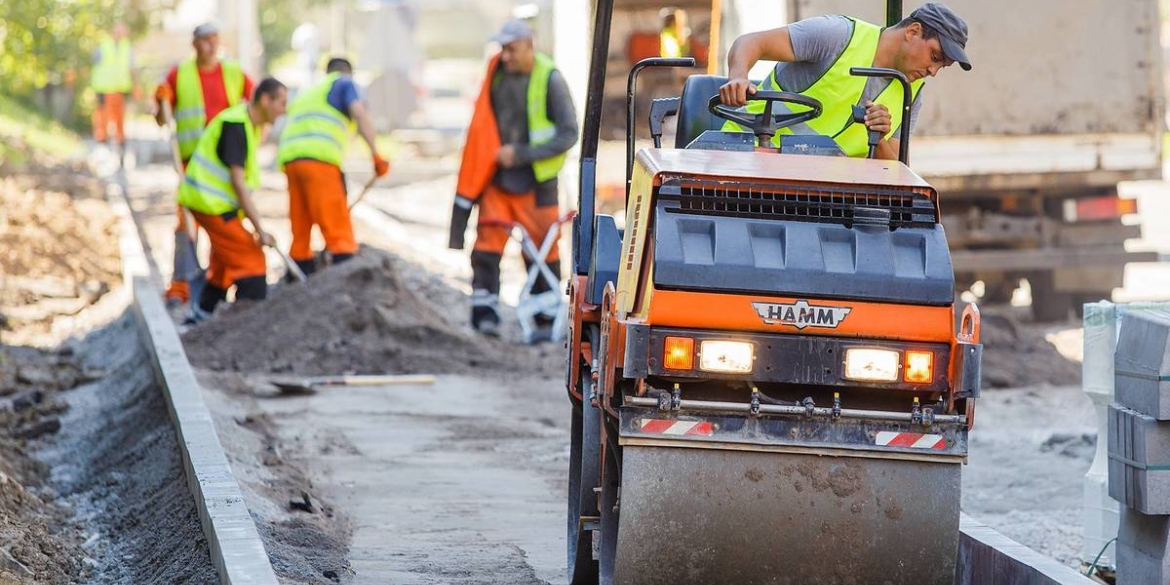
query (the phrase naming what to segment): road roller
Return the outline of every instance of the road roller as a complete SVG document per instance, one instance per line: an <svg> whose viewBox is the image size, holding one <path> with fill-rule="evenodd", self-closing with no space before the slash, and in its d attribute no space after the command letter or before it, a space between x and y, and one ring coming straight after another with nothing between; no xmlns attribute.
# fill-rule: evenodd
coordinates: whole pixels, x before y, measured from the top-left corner
<svg viewBox="0 0 1170 585"><path fill-rule="evenodd" d="M981 351L978 308L956 300L953 270L936 190L909 167L909 124L902 124L897 161L845 156L830 137L779 132L821 116L824 105L802 94L759 90L754 108L726 109L716 95L725 78L690 74L677 97L655 99L645 113L654 147L635 150L637 76L648 67L691 67L691 59L650 58L633 65L627 79L626 201L623 221L597 211L597 150L613 0L597 0L581 165L579 210L573 229L573 274L569 282L567 388L572 414L567 506L568 575L572 584L803 584L952 584L959 544L960 478L980 387ZM910 85L896 70L856 68L852 75L887 77L909 97ZM662 145L664 120L676 119L674 145ZM731 120L741 131L723 130Z"/></svg>

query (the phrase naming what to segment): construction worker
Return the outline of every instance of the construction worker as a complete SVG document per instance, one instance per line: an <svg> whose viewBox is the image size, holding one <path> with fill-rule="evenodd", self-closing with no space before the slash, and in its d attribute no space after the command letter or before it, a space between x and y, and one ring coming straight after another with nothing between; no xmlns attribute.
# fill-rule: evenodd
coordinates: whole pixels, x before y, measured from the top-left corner
<svg viewBox="0 0 1170 585"><path fill-rule="evenodd" d="M506 23L493 40L501 45L501 52L490 61L472 119L462 159L453 209L449 245L455 249L463 249L465 230L473 204L479 204L476 240L471 257L473 275L471 323L476 330L488 336L498 336L500 319L497 307L500 287L500 262L513 222L520 224L539 243L559 217L557 176L579 134L574 107L566 82L549 57L534 50L532 29L520 19ZM545 260L549 268L559 277L561 269L556 245ZM532 293L548 291L548 285L539 279ZM537 324L546 335L552 324L542 319Z"/></svg>
<svg viewBox="0 0 1170 585"><path fill-rule="evenodd" d="M185 324L197 323L210 317L217 304L225 299L229 287L236 286L236 300L263 300L267 292L265 255L261 246L275 246L275 239L264 230L250 193L260 185L260 171L257 156L261 131L286 112L288 90L274 78L266 78L259 84L251 101L225 109L208 124L194 150L179 191L178 202L192 213L194 220L208 233L211 250L206 283ZM251 233L242 225L245 218L252 224Z"/></svg>
<svg viewBox="0 0 1170 585"><path fill-rule="evenodd" d="M219 27L214 23L206 23L194 28L192 44L196 54L171 69L156 94L158 105L156 120L160 126L167 124L162 102L169 101L174 116L181 160L185 168L194 152L206 124L226 108L247 101L253 91L253 82L242 70L238 62L219 58ZM170 304L187 303L191 297L188 280L199 274L199 267L185 214L178 208L178 219L175 235L174 269L165 296Z"/></svg>
<svg viewBox="0 0 1170 585"><path fill-rule="evenodd" d="M97 104L93 114L94 139L99 143L107 143L110 124L114 126L114 139L120 154L124 155L125 149L124 116L126 96L137 88L134 56L126 25L119 22L114 25L110 36L105 37L93 54L93 69L91 75L91 86L95 93Z"/></svg>
<svg viewBox="0 0 1170 585"><path fill-rule="evenodd" d="M353 69L349 60L334 57L327 63L325 79L303 90L290 104L287 123L281 135L278 158L288 179L292 241L289 255L307 275L317 270L310 242L312 226L319 226L332 262L339 263L351 258L358 248L349 213L345 182L341 167L347 145L355 128L367 144L373 156L373 169L376 176L383 176L389 171L389 163L377 153L374 128L352 77Z"/></svg>
<svg viewBox="0 0 1170 585"><path fill-rule="evenodd" d="M848 156L867 156L867 129L883 133L875 153L878 158L897 159L899 148L897 133L902 123L902 90L900 84L884 79L851 76L849 70L853 67L893 68L905 74L911 82L914 98L909 124L912 131L922 106L921 91L925 78L934 76L945 67L957 62L966 71L972 66L965 52L968 29L964 20L942 3L929 2L917 9L894 27L884 28L855 18L838 15L812 17L781 28L742 35L734 42L728 56L729 81L719 89L722 104L730 106L743 106L756 89L747 78L749 69L760 59L779 62L760 87L764 89L796 92L820 100L824 107L822 115L805 123L803 128L784 128L773 139L778 146L781 134L820 134L830 136ZM852 123L851 109L856 104L866 105L865 128ZM748 111L763 112L763 102L754 102L747 107ZM785 111L785 104L775 103L773 113ZM740 129L733 123L727 123L723 129Z"/></svg>
<svg viewBox="0 0 1170 585"><path fill-rule="evenodd" d="M666 7L659 12L662 24L659 36L660 44L659 56L669 58L678 58L688 56L690 52L688 36L685 24L685 12L673 7Z"/></svg>

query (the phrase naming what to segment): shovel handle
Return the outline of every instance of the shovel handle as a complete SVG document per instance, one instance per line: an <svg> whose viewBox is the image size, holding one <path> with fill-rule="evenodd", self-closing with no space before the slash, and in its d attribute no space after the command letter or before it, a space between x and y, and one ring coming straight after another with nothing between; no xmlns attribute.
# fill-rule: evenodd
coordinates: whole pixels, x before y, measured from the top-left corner
<svg viewBox="0 0 1170 585"><path fill-rule="evenodd" d="M351 210L358 204L377 181L379 178L377 174L374 174L363 186L357 197L349 204L348 208Z"/></svg>
<svg viewBox="0 0 1170 585"><path fill-rule="evenodd" d="M430 375L356 375L354 376L344 376L329 378L317 384L322 385L372 386L404 384L433 384L436 376Z"/></svg>
<svg viewBox="0 0 1170 585"><path fill-rule="evenodd" d="M303 271L291 258L286 252L277 246L270 246L270 248L277 252L285 265L287 271L295 277L299 282L303 282L307 281L307 277Z"/></svg>

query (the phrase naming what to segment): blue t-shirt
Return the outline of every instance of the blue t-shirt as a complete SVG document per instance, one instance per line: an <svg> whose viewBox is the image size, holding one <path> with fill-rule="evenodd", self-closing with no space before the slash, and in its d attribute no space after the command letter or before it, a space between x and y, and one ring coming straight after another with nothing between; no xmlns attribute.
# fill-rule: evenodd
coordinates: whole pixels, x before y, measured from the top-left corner
<svg viewBox="0 0 1170 585"><path fill-rule="evenodd" d="M341 112L347 117L350 117L349 111L350 107L354 102L359 101L361 97L358 89L352 78L348 76L340 76L334 83L328 94L327 99L328 104Z"/></svg>

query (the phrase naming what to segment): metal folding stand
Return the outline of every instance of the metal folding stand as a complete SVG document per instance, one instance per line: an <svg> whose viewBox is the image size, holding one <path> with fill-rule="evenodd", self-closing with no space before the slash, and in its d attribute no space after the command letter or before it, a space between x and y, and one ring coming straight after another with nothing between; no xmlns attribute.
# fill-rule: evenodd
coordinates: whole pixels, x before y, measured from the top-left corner
<svg viewBox="0 0 1170 585"><path fill-rule="evenodd" d="M565 338L567 331L567 315L564 297L559 278L551 271L546 262L547 257L559 239L561 227L572 221L577 212L571 210L557 219L549 229L539 247L521 224L513 222L484 222L488 225L495 225L509 230L509 235L520 243L523 255L530 261L526 280L521 290L516 311L522 334L522 341L526 344L531 344L544 339L538 337L539 329L536 320L539 315L553 320L548 341L560 341ZM541 279L547 284L548 290L533 294L533 289Z"/></svg>

